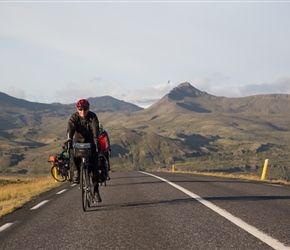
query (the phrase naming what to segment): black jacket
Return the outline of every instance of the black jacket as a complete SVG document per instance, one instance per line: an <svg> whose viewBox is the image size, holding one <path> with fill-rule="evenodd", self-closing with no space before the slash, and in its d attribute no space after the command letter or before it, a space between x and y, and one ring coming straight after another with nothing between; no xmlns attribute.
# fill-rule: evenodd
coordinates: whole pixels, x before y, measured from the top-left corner
<svg viewBox="0 0 290 250"><path fill-rule="evenodd" d="M72 139L76 142L85 143L94 143L99 140L99 122L98 118L96 114L90 111L89 112L86 118L83 118L76 112L72 114L68 122L67 132L68 136L68 139Z"/></svg>

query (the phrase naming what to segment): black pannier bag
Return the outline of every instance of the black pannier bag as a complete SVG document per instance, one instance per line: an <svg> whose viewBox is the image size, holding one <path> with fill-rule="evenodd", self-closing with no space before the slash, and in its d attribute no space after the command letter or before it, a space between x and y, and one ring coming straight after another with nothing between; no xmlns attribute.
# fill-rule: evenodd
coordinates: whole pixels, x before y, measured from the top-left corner
<svg viewBox="0 0 290 250"><path fill-rule="evenodd" d="M75 157L85 158L89 158L91 155L91 143L74 143L73 147L74 149L74 153Z"/></svg>

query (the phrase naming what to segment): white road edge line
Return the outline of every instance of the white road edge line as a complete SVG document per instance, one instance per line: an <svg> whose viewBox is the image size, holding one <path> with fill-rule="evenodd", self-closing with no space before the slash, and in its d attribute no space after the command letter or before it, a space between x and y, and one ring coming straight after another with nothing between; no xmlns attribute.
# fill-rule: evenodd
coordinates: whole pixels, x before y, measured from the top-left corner
<svg viewBox="0 0 290 250"><path fill-rule="evenodd" d="M60 194L66 191L68 189L64 189L60 191L55 194Z"/></svg>
<svg viewBox="0 0 290 250"><path fill-rule="evenodd" d="M49 201L50 200L45 200L41 202L35 206L30 209L30 210L34 210L37 209Z"/></svg>
<svg viewBox="0 0 290 250"><path fill-rule="evenodd" d="M248 224L242 220L240 218L236 217L225 210L221 208L206 200L199 196L180 186L165 179L149 173L141 171L138 172L145 174L146 174L161 180L181 191L183 192L204 205L220 215L238 226L262 241L271 247L278 250L286 249L290 249L290 247L285 246L284 244L275 239L260 231L256 228Z"/></svg>
<svg viewBox="0 0 290 250"><path fill-rule="evenodd" d="M0 227L0 232L4 231L5 230L14 224L15 223L7 223L3 225Z"/></svg>

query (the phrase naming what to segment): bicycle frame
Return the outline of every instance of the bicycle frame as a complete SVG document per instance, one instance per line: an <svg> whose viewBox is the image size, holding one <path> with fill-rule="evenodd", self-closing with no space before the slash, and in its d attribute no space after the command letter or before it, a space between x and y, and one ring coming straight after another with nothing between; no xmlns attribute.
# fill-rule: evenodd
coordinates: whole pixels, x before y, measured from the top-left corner
<svg viewBox="0 0 290 250"><path fill-rule="evenodd" d="M89 162L89 158L91 154L91 144L89 143L74 143L74 152L75 156L81 158L82 162L81 161L80 172L80 187L82 194L82 203L83 211L87 211L93 202L94 192L94 187L92 179L92 175Z"/></svg>

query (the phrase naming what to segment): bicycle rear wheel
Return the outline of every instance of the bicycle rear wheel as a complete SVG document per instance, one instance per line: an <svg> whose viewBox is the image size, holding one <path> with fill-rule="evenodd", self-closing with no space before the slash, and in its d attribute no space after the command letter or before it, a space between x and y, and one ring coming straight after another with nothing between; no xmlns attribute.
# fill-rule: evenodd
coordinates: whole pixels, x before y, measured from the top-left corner
<svg viewBox="0 0 290 250"><path fill-rule="evenodd" d="M106 178L105 185L105 187L108 179L109 170L108 172L108 161L105 168Z"/></svg>
<svg viewBox="0 0 290 250"><path fill-rule="evenodd" d="M68 177L67 170L65 169L58 169L55 165L53 166L52 166L51 170L51 174L54 179L59 182L63 182L67 180L67 175Z"/></svg>

